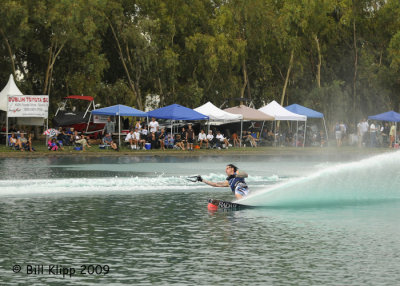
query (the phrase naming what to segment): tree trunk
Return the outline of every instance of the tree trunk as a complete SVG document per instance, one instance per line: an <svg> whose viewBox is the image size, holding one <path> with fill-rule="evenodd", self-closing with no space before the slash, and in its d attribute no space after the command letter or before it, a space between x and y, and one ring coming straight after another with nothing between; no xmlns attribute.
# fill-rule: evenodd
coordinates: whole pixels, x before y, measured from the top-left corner
<svg viewBox="0 0 400 286"><path fill-rule="evenodd" d="M247 78L247 71L246 67L245 60L243 60L243 80L244 80L242 88L241 87L240 97L243 98L244 96L245 89L248 83ZM241 99L240 104L241 105L243 105L243 101Z"/></svg>
<svg viewBox="0 0 400 286"><path fill-rule="evenodd" d="M13 71L13 75L15 79L16 73L14 58L14 55L13 55L11 47L7 38L4 33L3 29L0 28L0 32L4 39L5 44L7 48L11 62L12 69Z"/></svg>
<svg viewBox="0 0 400 286"><path fill-rule="evenodd" d="M120 42L117 36L114 28L110 20L107 18L110 27L116 43L117 44L118 52L120 59L126 75L127 77L129 86L132 91L135 98L133 99L136 101L138 109L142 110L143 109L143 105L141 100L142 99L138 97L138 95L136 91L135 85L132 79L131 78L129 70L125 61L124 55L121 46Z"/></svg>
<svg viewBox="0 0 400 286"><path fill-rule="evenodd" d="M322 58L320 48L319 40L317 36L317 35L314 34L314 39L316 43L317 47L318 56L317 73L316 77L318 89L319 88L321 87L321 68Z"/></svg>
<svg viewBox="0 0 400 286"><path fill-rule="evenodd" d="M284 103L285 96L288 83L290 75L291 69L292 69L294 53L294 49L292 49L290 58L289 65L287 72L283 89L282 93L281 100L280 104L283 105Z"/></svg>
<svg viewBox="0 0 400 286"><path fill-rule="evenodd" d="M354 54L354 68L353 87L353 114L354 118L353 119L355 124L357 121L357 114L356 112L358 104L356 103L358 102L357 97L356 82L357 78L358 60L357 40L356 35L356 28L355 17L354 15L353 24L353 34Z"/></svg>

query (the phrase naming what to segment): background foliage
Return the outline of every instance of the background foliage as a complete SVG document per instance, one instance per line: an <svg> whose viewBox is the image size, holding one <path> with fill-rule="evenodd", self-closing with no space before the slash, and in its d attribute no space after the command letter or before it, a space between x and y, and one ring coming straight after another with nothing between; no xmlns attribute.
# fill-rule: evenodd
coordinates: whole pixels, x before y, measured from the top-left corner
<svg viewBox="0 0 400 286"><path fill-rule="evenodd" d="M194 108L209 100L218 106L237 105L236 97L250 98L257 108L275 99L284 105L298 103L323 112L329 121L343 120L352 123L364 116L391 110L399 111L400 103L400 0L328 0L320 1L298 0L86 0L79 1L65 0L50 1L46 0L1 0L0 23L0 84L4 87L10 74L16 75L20 89L26 94L50 94L51 113L61 98L71 94L91 95L104 106L120 103L144 109L146 94L160 95L162 105L177 103Z"/></svg>

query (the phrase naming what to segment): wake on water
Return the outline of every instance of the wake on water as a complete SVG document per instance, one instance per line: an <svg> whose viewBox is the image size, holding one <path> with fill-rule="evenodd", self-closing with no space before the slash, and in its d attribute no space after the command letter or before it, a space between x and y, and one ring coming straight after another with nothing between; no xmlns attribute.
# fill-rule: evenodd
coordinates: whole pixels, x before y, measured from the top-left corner
<svg viewBox="0 0 400 286"><path fill-rule="evenodd" d="M376 202L400 199L400 151L374 156L360 161L335 165L323 169L311 175L299 178L292 179L275 185L269 188L255 192L247 198L240 200L240 203L249 205L275 207L298 206L336 205L345 203L370 202Z"/></svg>
<svg viewBox="0 0 400 286"><path fill-rule="evenodd" d="M153 192L170 192L195 191L209 187L203 184L190 182L186 180L187 176L167 176L164 174L152 177L121 177L99 178L74 178L52 179L11 180L0 180L0 196L32 195L59 194L84 195L96 193L107 194L118 192L148 193ZM272 183L281 179L275 175L268 177L254 176L249 179L249 183L257 184L268 183ZM219 174L212 174L202 176L208 180L217 181L221 181L225 180L226 176Z"/></svg>
<svg viewBox="0 0 400 286"><path fill-rule="evenodd" d="M249 205L275 207L298 206L309 206L364 202L371 202L400 199L400 152L391 152L375 156L360 161L329 166L321 165L321 170L310 175L289 179L277 175L259 176L250 176L246 180L251 190L251 196L241 200L240 203ZM151 177L121 177L99 178L72 178L50 179L12 180L0 180L0 196L19 196L68 194L72 195L103 194L112 194L116 192L137 193L144 193L183 192L209 190L213 188L200 183L193 183L186 180L186 176L170 176L164 174ZM202 177L212 181L225 181L225 175L212 173Z"/></svg>

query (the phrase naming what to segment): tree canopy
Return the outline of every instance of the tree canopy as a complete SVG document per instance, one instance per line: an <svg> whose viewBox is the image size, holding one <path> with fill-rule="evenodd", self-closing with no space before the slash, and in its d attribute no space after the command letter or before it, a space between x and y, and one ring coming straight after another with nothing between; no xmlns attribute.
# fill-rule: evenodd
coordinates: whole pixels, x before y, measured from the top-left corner
<svg viewBox="0 0 400 286"><path fill-rule="evenodd" d="M33 94L50 94L51 113L61 98L73 94L91 95L104 106L120 103L144 109L147 95L159 95L162 105L176 103L194 108L210 100L216 105L239 104L232 99L241 97L250 98L257 108L274 99L284 105L297 103L323 112L329 121L344 120L352 123L364 116L391 110L400 111L400 2L396 0L328 0L320 1L298 0L117 0L54 1L3 0L0 15L0 83L5 85L9 74L15 75L23 92Z"/></svg>

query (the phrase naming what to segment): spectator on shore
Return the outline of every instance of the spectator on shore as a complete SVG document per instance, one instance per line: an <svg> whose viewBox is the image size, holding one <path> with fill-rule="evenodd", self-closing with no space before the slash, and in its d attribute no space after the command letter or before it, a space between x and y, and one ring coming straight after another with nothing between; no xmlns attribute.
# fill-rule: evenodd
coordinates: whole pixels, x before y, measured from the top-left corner
<svg viewBox="0 0 400 286"><path fill-rule="evenodd" d="M392 124L390 130L389 134L390 138L390 143L389 148L395 147L393 146L395 141L396 127L394 123L390 123Z"/></svg>
<svg viewBox="0 0 400 286"><path fill-rule="evenodd" d="M28 149L28 140L25 136L23 132L19 134L21 135L20 136L18 140L19 142L19 144L21 151L25 151L25 149Z"/></svg>
<svg viewBox="0 0 400 286"><path fill-rule="evenodd" d="M117 151L119 149L117 145L113 140L111 134L112 133L108 133L104 136L103 141L103 142L105 145L109 145L112 149Z"/></svg>
<svg viewBox="0 0 400 286"><path fill-rule="evenodd" d="M159 124L155 119L154 117L153 117L151 122L149 124L150 132L154 132L155 133L159 131Z"/></svg>
<svg viewBox="0 0 400 286"><path fill-rule="evenodd" d="M367 141L367 134L369 130L369 125L366 119L364 117L362 121L360 124L360 131L361 141L361 145L358 146L365 146Z"/></svg>
<svg viewBox="0 0 400 286"><path fill-rule="evenodd" d="M112 121L110 115L107 119L107 121L105 125L104 132L104 134L108 134L108 133L112 134L115 133L115 122Z"/></svg>
<svg viewBox="0 0 400 286"><path fill-rule="evenodd" d="M165 130L166 129L162 128L160 133L158 137L159 143L161 150L165 150L165 141L166 135Z"/></svg>
<svg viewBox="0 0 400 286"><path fill-rule="evenodd" d="M145 149L145 144L147 143L148 131L146 127L147 126L143 126L141 130L140 131L140 136L139 145L137 146L141 145L143 150Z"/></svg>
<svg viewBox="0 0 400 286"><path fill-rule="evenodd" d="M75 130L74 133L74 142L82 145L82 150L85 151L85 147L91 148L92 147L88 144L87 140L83 134L81 136L79 135L77 130Z"/></svg>
<svg viewBox="0 0 400 286"><path fill-rule="evenodd" d="M49 138L48 143L48 149L51 151L57 151L59 148L58 144L57 146L57 142L56 138L52 137L54 138Z"/></svg>
<svg viewBox="0 0 400 286"><path fill-rule="evenodd" d="M203 142L206 143L206 148L208 148L208 143L207 136L204 131L203 129L202 129L199 134L198 136L198 140L200 148L202 147Z"/></svg>
<svg viewBox="0 0 400 286"><path fill-rule="evenodd" d="M211 144L213 144L211 145L215 144L215 139L213 133L212 135L212 130L209 130L207 136L206 135L207 140L207 144L206 148L213 147L208 145Z"/></svg>
<svg viewBox="0 0 400 286"><path fill-rule="evenodd" d="M15 136L15 133L13 132L8 140L8 145L11 147L16 148L18 147L19 149L19 145L17 144L18 140Z"/></svg>
<svg viewBox="0 0 400 286"><path fill-rule="evenodd" d="M175 140L171 134L169 132L165 139L165 144L166 148L171 149L173 148L175 144Z"/></svg>
<svg viewBox="0 0 400 286"><path fill-rule="evenodd" d="M229 141L223 136L224 135L219 132L221 131L217 131L216 139L220 141L219 142L224 145L225 145L225 148L228 149L229 143Z"/></svg>
<svg viewBox="0 0 400 286"><path fill-rule="evenodd" d="M384 126L381 127L382 143L383 146L387 145L389 143L389 139L390 127L388 123L389 122L385 122Z"/></svg>
<svg viewBox="0 0 400 286"><path fill-rule="evenodd" d="M175 146L182 149L184 152L185 148L184 145L185 147L185 145L183 141L182 140L182 135L180 134L176 134L175 139Z"/></svg>
<svg viewBox="0 0 400 286"><path fill-rule="evenodd" d="M193 129L192 128L192 124L189 123L188 125L188 129L186 133L187 149L187 150L192 151L193 151L193 143L195 138L195 134Z"/></svg>
<svg viewBox="0 0 400 286"><path fill-rule="evenodd" d="M140 145L140 134L139 130L140 130L139 128L135 128L135 131L133 133L133 141L134 145L133 149L135 149L139 150L140 148L139 143Z"/></svg>
<svg viewBox="0 0 400 286"><path fill-rule="evenodd" d="M126 135L124 142L129 144L131 149L133 150L134 148L134 137L133 132L134 134L133 130L129 130L131 131Z"/></svg>
<svg viewBox="0 0 400 286"><path fill-rule="evenodd" d="M335 135L337 146L337 147L341 147L342 143L342 132L340 126L340 124L341 123L337 122L334 129L335 131Z"/></svg>
<svg viewBox="0 0 400 286"><path fill-rule="evenodd" d="M187 141L187 133L185 127L182 127L181 134L181 140L184 146L186 145ZM185 150L184 148L183 150Z"/></svg>
<svg viewBox="0 0 400 286"><path fill-rule="evenodd" d="M233 142L233 146L236 147L240 147L240 141L238 137L236 130L232 135L231 137L232 137Z"/></svg>
<svg viewBox="0 0 400 286"><path fill-rule="evenodd" d="M377 132L377 128L376 128L374 123L372 122L369 128L370 136L370 147L376 147Z"/></svg>

